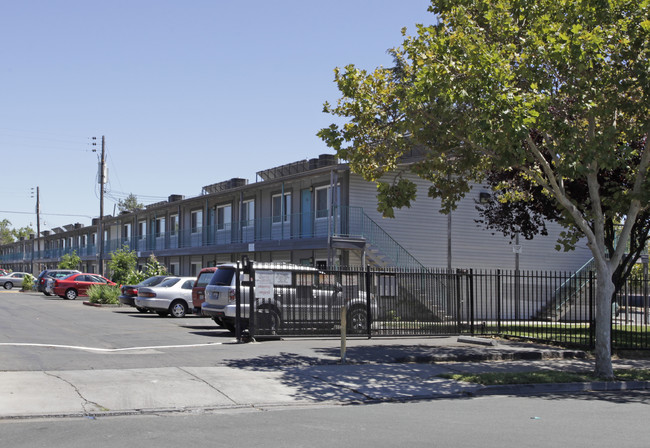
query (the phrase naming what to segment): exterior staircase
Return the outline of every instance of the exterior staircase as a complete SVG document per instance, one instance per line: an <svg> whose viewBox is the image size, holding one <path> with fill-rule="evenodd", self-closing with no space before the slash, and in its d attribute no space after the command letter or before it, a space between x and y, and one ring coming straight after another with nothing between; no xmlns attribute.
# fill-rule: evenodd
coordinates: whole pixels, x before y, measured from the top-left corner
<svg viewBox="0 0 650 448"><path fill-rule="evenodd" d="M409 280L408 271L424 272L428 270L423 264L402 246L360 208L350 207L348 214L348 223L355 223L347 230L353 229L354 236L363 238L366 242L366 256L368 264L383 268L395 268L396 283L400 296L400 300L415 303L420 307L426 308L434 321L446 321L452 319L445 310L443 304L448 303L447 299L448 293L444 275L431 273L429 284L424 288L414 288ZM431 297L432 291L436 292L436 297Z"/></svg>
<svg viewBox="0 0 650 448"><path fill-rule="evenodd" d="M563 320L569 310L584 298L583 292L588 287L590 282L590 277L589 273L595 271L595 263L593 257L573 274L564 281L560 286L555 289L551 297L543 307L536 313L535 318L542 320L553 321L557 322ZM594 275L591 279L595 279Z"/></svg>

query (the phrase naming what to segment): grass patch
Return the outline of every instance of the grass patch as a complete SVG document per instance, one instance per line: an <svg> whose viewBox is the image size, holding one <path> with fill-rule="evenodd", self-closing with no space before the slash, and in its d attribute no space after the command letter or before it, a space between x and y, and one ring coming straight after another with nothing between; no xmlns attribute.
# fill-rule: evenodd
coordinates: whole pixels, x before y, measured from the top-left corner
<svg viewBox="0 0 650 448"><path fill-rule="evenodd" d="M437 376L442 378L474 383L485 385L505 385L528 384L559 383L586 382L597 381L600 379L590 373L584 372L569 372L559 371L544 370L540 371L520 372L485 373L471 374L455 373L441 374ZM644 369L615 369L614 373L617 380L622 381L650 381L650 370Z"/></svg>

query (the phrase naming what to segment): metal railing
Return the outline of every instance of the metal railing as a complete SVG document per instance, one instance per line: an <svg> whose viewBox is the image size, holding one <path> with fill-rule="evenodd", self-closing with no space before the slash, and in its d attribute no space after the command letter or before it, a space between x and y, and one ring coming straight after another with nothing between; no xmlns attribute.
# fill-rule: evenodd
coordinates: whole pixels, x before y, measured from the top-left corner
<svg viewBox="0 0 650 448"><path fill-rule="evenodd" d="M365 213L362 207L335 207L330 210L322 210L315 212L289 214L283 221L279 217L267 217L254 220L240 221L208 226L110 239L104 242L104 255L123 248L136 251L153 252L175 249L225 246L233 244L252 243L264 241L335 237L348 238L363 238L368 242L370 249L388 258L390 265L404 267L423 267L421 263ZM17 262L34 260L56 260L74 251L83 259L96 257L99 250L97 245L74 245L63 248L56 248L38 251L19 251L14 253L0 255L0 262Z"/></svg>
<svg viewBox="0 0 650 448"><path fill-rule="evenodd" d="M320 271L312 276L315 286L302 282L300 286L278 289L272 297L283 297L271 320L266 314L257 316L262 320L251 329L255 335L310 336L335 335L341 331L341 307L346 304L357 311L355 315L348 314L348 333L359 336L428 336L465 334L517 338L588 349L594 348L595 310L595 274L587 271L579 280L586 285L577 295L560 320L553 321L537 319L538 311L552 299L554 291L575 273L458 270L450 274L445 270L415 269L371 269L343 268ZM650 350L648 278L627 281L612 305L612 348ZM454 286L454 294L448 294L440 286L444 281ZM242 302L248 304L251 297L244 292ZM260 308L269 308L269 301L261 303ZM273 322L273 328L264 325ZM253 308L255 317L259 311Z"/></svg>

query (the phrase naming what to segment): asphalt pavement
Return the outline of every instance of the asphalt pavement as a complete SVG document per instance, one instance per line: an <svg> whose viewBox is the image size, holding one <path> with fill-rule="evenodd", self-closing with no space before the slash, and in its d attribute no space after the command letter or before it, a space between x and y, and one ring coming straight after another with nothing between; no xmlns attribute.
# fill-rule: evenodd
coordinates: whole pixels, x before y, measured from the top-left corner
<svg viewBox="0 0 650 448"><path fill-rule="evenodd" d="M232 345L234 357L208 365L151 368L24 371L0 371L0 419L67 417L93 418L99 416L159 413L204 412L232 409L250 409L259 410L283 407L337 405L477 396L492 394L539 394L604 390L650 389L650 382L598 382L542 385L484 386L440 378L441 373L517 372L544 369L579 371L593 371L593 361L585 352L527 343L471 337L434 337L430 338L397 338L347 339L344 349L340 339L290 339L243 343L227 339L221 345ZM615 368L650 368L650 360L629 360L615 359Z"/></svg>

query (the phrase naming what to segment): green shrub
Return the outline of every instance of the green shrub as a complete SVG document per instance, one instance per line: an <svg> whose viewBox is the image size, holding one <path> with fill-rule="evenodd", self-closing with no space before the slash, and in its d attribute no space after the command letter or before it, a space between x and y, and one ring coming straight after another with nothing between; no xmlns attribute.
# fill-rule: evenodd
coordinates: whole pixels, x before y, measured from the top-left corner
<svg viewBox="0 0 650 448"><path fill-rule="evenodd" d="M80 265L82 260L77 254L75 250L73 250L72 253L66 254L61 257L61 261L58 264L58 269L74 269L74 270L78 269Z"/></svg>
<svg viewBox="0 0 650 448"><path fill-rule="evenodd" d="M128 281L128 276L136 270L137 260L137 253L133 250L129 250L125 244L121 249L116 250L111 253L111 259L108 263L108 268L111 272L111 279L119 285L131 284Z"/></svg>
<svg viewBox="0 0 650 448"><path fill-rule="evenodd" d="M25 291L31 291L34 287L34 283L35 279L33 275L32 275L28 273L23 277L22 288Z"/></svg>
<svg viewBox="0 0 650 448"><path fill-rule="evenodd" d="M88 296L91 303L103 304L118 304L119 302L118 298L120 294L120 290L118 286L106 285L92 285L87 291Z"/></svg>

